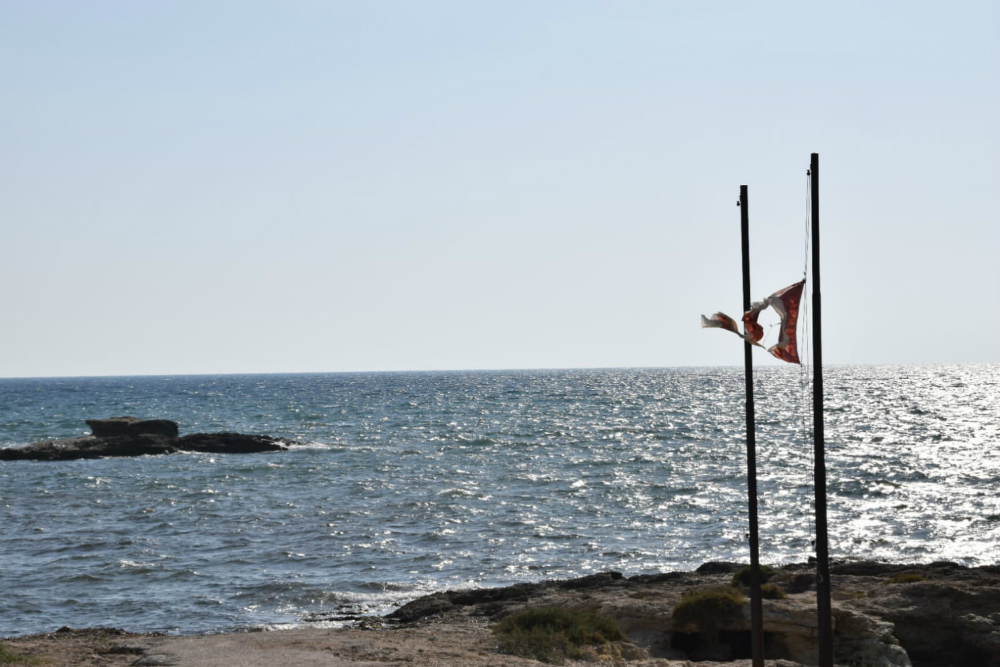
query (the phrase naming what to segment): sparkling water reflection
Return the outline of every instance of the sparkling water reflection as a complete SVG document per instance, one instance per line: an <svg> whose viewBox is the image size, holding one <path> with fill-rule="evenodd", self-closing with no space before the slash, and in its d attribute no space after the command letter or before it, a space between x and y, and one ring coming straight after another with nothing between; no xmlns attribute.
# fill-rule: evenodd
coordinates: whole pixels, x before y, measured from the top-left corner
<svg viewBox="0 0 1000 667"><path fill-rule="evenodd" d="M303 621L339 609L374 612L431 590L575 576L612 568L630 574L692 568L707 560L747 560L742 370L738 369L621 370L0 380L0 438L3 446L84 433L84 418L122 414L176 419L184 432L222 430L267 433L310 443L287 453L233 457L197 455L51 463L0 463L0 507L4 536L0 549L0 635L47 631L65 625L194 632ZM1000 527L1000 463L996 454L1000 365L972 366L836 367L825 371L831 555L915 561L946 559L968 564L995 563ZM804 561L811 554L813 489L808 386L795 368L764 368L756 375L762 556L768 562Z"/></svg>

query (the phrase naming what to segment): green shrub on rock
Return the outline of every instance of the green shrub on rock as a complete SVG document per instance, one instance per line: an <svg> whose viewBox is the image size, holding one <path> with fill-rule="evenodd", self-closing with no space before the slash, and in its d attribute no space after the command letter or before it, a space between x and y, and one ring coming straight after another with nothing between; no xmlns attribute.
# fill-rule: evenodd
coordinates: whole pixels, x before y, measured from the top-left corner
<svg viewBox="0 0 1000 667"><path fill-rule="evenodd" d="M732 586L741 587L745 588L750 586L751 576L751 566L745 566L735 573L731 581ZM773 577L776 571L773 567L766 565L760 565L761 584L765 584Z"/></svg>
<svg viewBox="0 0 1000 667"><path fill-rule="evenodd" d="M719 585L694 590L685 594L673 611L674 628L692 624L696 625L700 632L710 637L714 637L723 623L739 615L747 599L736 587L725 585Z"/></svg>
<svg viewBox="0 0 1000 667"><path fill-rule="evenodd" d="M787 596L785 590L776 584L770 583L766 583L761 586L761 598L774 600L781 599L785 599Z"/></svg>
<svg viewBox="0 0 1000 667"><path fill-rule="evenodd" d="M560 664L567 658L576 659L584 656L588 647L605 645L614 642L626 641L626 637L613 617L601 615L591 610L552 606L539 608L526 608L503 619L493 630L498 639L501 652L550 663Z"/></svg>

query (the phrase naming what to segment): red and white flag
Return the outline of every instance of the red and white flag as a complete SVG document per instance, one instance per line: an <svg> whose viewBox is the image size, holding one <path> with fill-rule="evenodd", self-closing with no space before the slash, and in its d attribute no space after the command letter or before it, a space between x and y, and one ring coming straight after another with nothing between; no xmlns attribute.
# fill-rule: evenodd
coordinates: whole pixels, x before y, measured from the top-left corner
<svg viewBox="0 0 1000 667"><path fill-rule="evenodd" d="M761 347L760 341L763 337L763 328L757 321L761 312L771 306L780 317L780 333L778 342L766 350L777 358L790 363L800 363L798 356L796 331L800 300L805 281L804 280L778 291L759 302L753 303L750 309L743 315L744 333L740 333L736 320L718 311L710 317L701 316L703 328L721 328L731 331L752 344Z"/></svg>

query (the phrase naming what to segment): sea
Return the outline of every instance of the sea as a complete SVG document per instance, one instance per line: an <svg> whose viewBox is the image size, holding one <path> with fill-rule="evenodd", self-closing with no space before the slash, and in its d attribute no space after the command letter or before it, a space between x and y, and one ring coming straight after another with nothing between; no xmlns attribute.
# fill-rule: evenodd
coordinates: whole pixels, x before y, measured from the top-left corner
<svg viewBox="0 0 1000 667"><path fill-rule="evenodd" d="M438 590L489 587L613 571L629 575L694 569L706 561L749 561L744 373L742 368L625 369L0 379L0 448L89 434L85 419L125 415L176 420L182 433L231 431L287 437L301 443L287 452L241 455L190 454L61 462L0 461L0 637L49 632L67 625L190 634L342 623L346 616L384 614L409 600ZM1000 562L1000 364L977 365L837 366L824 368L826 453L831 557L921 563L945 560L972 566ZM815 551L811 373L792 366L758 368L755 373L761 559L767 563L805 562Z"/></svg>

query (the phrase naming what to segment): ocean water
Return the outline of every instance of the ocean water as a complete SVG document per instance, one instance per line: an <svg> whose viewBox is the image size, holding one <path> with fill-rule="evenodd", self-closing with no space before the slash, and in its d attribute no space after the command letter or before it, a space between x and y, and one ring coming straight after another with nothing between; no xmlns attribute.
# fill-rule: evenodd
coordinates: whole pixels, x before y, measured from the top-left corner
<svg viewBox="0 0 1000 667"><path fill-rule="evenodd" d="M190 633L328 622L339 613L381 613L419 595L446 588L492 586L616 570L628 575L695 568L705 560L748 560L742 368L680 368L668 369L147 377L0 380L0 448L88 433L84 419L124 415L177 420L183 433L228 430L288 437L305 443L286 453L227 456L195 454L66 462L0 462L0 636L52 631L63 625ZM970 565L1000 562L1000 364L826 368L825 376L831 555L913 562L948 560ZM762 560L800 563L812 555L813 505L811 423L808 378L794 367L766 368L755 373Z"/></svg>

